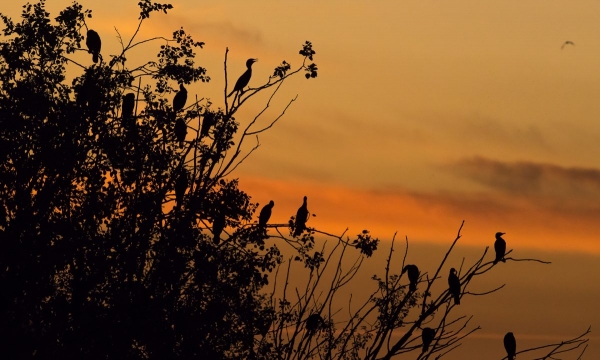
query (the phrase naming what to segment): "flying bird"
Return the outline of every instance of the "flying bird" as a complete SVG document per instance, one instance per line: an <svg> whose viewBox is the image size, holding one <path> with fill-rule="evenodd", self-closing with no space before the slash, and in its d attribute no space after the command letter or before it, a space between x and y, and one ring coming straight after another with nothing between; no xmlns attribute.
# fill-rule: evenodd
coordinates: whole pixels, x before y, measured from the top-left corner
<svg viewBox="0 0 600 360"><path fill-rule="evenodd" d="M571 41L566 41L562 44L561 49L561 50L564 49L565 46L567 45L571 45L575 46L575 43Z"/></svg>
<svg viewBox="0 0 600 360"><path fill-rule="evenodd" d="M310 333L316 331L320 326L324 325L324 321L320 315L318 314L312 314L307 318L306 322L306 326L305 324L306 330Z"/></svg>
<svg viewBox="0 0 600 360"><path fill-rule="evenodd" d="M214 237L213 239L214 243L218 245L220 242L220 236L225 227L226 218L224 213L223 212L219 212L215 214L213 221L213 233Z"/></svg>
<svg viewBox="0 0 600 360"><path fill-rule="evenodd" d="M261 209L259 216L259 227L265 227L270 218L272 213L272 209L274 205L274 201L272 199L270 202Z"/></svg>
<svg viewBox="0 0 600 360"><path fill-rule="evenodd" d="M298 236L306 229L305 224L308 219L309 215L309 212L307 206L307 196L304 196L303 203L303 204L298 210L296 215L294 236Z"/></svg>
<svg viewBox="0 0 600 360"><path fill-rule="evenodd" d="M508 360L513 360L516 356L516 340L512 332L509 332L505 335L504 340L504 346L508 356Z"/></svg>
<svg viewBox="0 0 600 360"><path fill-rule="evenodd" d="M176 205L178 208L182 206L184 194L187 189L189 180L188 175L188 173L186 169L182 168L181 172L180 173L175 182Z"/></svg>
<svg viewBox="0 0 600 360"><path fill-rule="evenodd" d="M417 288L417 284L420 273L418 267L414 265L409 264L404 267L402 271L401 275L405 273L406 272L408 272L408 276L410 283L409 287L410 291L415 291Z"/></svg>
<svg viewBox="0 0 600 360"><path fill-rule="evenodd" d="M173 109L174 113L176 113L184 108L185 104L187 100L187 91L183 84L181 83L179 84L180 88L180 91L176 93L176 94L173 99Z"/></svg>
<svg viewBox="0 0 600 360"><path fill-rule="evenodd" d="M495 235L496 240L495 241L494 246L496 257L493 263L494 265L498 263L499 261L506 262L506 259L504 258L506 250L506 243L504 239L500 237L506 233L501 232L497 232Z"/></svg>
<svg viewBox="0 0 600 360"><path fill-rule="evenodd" d="M428 352L429 346L431 344L435 337L436 331L431 328L427 327L422 330L422 338L423 346L422 353Z"/></svg>
<svg viewBox="0 0 600 360"><path fill-rule="evenodd" d="M96 63L98 62L101 48L101 40L97 32L93 30L89 29L87 32L86 45L88 48L88 52L92 54L93 54L93 62Z"/></svg>
<svg viewBox="0 0 600 360"><path fill-rule="evenodd" d="M258 59L255 59L251 58L247 60L246 65L247 69L238 79L234 87L234 88L228 96L229 97L231 97L235 92L239 92L242 93L244 88L247 86L251 78L252 74L252 65L253 63L258 61Z"/></svg>
<svg viewBox="0 0 600 360"><path fill-rule="evenodd" d="M186 136L187 134L187 126L185 122L182 118L178 118L174 126L174 133L176 138L179 142L179 146L182 147Z"/></svg>
<svg viewBox="0 0 600 360"><path fill-rule="evenodd" d="M460 296L461 290L460 285L460 281L456 274L456 269L451 267L450 272L448 279L449 288L449 292L453 295L455 304L460 306Z"/></svg>

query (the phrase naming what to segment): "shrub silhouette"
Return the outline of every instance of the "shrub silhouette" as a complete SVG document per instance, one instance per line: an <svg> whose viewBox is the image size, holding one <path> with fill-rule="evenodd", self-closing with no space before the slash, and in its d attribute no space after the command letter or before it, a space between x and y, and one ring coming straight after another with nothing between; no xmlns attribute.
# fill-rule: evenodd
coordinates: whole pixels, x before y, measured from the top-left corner
<svg viewBox="0 0 600 360"><path fill-rule="evenodd" d="M181 28L173 33L172 39L121 39L121 54L102 54L101 39L111 38L86 27L93 13L75 2L52 20L43 1L25 5L20 23L2 15L4 29L0 50L0 330L5 358L159 359L192 358L212 359L335 358L387 358L408 352L420 359L433 358L451 350L466 334L450 329L462 320L450 321L448 316L454 307L449 290L434 296L429 289L439 277L444 258L435 274L408 272L416 291L409 291L406 279L387 268L385 278L375 278L377 288L364 306L348 319L329 312L332 297L354 277L363 259L373 254L379 242L366 230L352 240L307 227L308 210L298 212L302 219L291 218L289 224L267 224L272 205L261 216L260 226L256 224L257 206L230 175L259 145L244 153L242 144L270 129L296 99L292 99L266 127L258 127L257 117L243 125L234 117L243 104L258 93L273 91L264 109L286 79L302 73L307 80L318 77L312 44L307 41L299 52L301 65L295 68L284 60L263 84L254 77L241 88L225 88L237 94L231 102L224 96L223 108L187 95L186 85L211 81L206 69L196 64L196 52L204 47ZM294 302L273 280L281 267L295 262L286 262L277 244L282 244L305 268L310 280ZM132 49L149 41L161 42L158 59L132 69L128 67L127 56ZM459 275L461 296L467 296L469 282L494 267L482 258ZM158 13L167 13L173 6L141 0L139 26ZM586 334L553 347L549 354L574 350L587 342ZM315 295L316 286L326 278L324 270L335 267L330 287L323 298ZM347 249L358 250L359 260L346 272L340 270ZM315 250L315 234L335 240L333 250ZM389 347L384 346L393 330L405 327L404 336ZM93 54L81 64L72 59L74 53L81 51ZM422 346L420 329L428 321L428 346Z"/></svg>

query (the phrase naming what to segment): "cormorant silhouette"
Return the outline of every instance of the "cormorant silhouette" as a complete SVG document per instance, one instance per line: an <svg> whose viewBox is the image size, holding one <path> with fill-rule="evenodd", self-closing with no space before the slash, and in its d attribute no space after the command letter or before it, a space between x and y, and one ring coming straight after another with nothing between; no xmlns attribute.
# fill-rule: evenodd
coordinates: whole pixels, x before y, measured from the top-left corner
<svg viewBox="0 0 600 360"><path fill-rule="evenodd" d="M448 279L449 288L449 292L453 295L455 304L460 306L460 296L461 290L460 285L460 281L456 274L456 269L451 267L450 272Z"/></svg>
<svg viewBox="0 0 600 360"><path fill-rule="evenodd" d="M225 227L225 220L226 222L225 214L222 212L217 212L214 217L213 222L213 233L214 237L213 239L214 243L218 245L220 242L220 236Z"/></svg>
<svg viewBox="0 0 600 360"><path fill-rule="evenodd" d="M504 337L504 346L508 356L508 360L513 360L516 356L516 340L512 332L508 332Z"/></svg>
<svg viewBox="0 0 600 360"><path fill-rule="evenodd" d="M182 82L178 85L180 86L180 91L176 93L176 94L173 99L173 107L174 113L176 113L182 109L183 109L187 100L187 91Z"/></svg>
<svg viewBox="0 0 600 360"><path fill-rule="evenodd" d="M410 291L415 291L417 288L417 284L420 273L418 267L414 265L409 264L404 267L402 271L401 275L405 273L406 272L408 272L408 276L410 283L409 287Z"/></svg>
<svg viewBox="0 0 600 360"><path fill-rule="evenodd" d="M259 60L251 58L247 60L246 65L247 69L238 79L234 87L234 88L228 96L229 97L230 97L236 92L238 92L242 93L244 88L247 86L251 78L252 74L252 64L257 61Z"/></svg>
<svg viewBox="0 0 600 360"><path fill-rule="evenodd" d="M207 136L208 136L210 128L214 125L215 121L215 114L209 111L205 111L204 115L204 119L201 126L201 132L200 136L201 138Z"/></svg>
<svg viewBox="0 0 600 360"><path fill-rule="evenodd" d="M101 48L101 40L97 32L93 30L89 29L87 32L86 45L88 48L88 52L92 54L93 54L93 62L96 63L98 62Z"/></svg>
<svg viewBox="0 0 600 360"><path fill-rule="evenodd" d="M133 114L135 106L135 94L133 93L129 93L123 96L122 107L122 118L125 119L131 119L133 116Z"/></svg>
<svg viewBox="0 0 600 360"><path fill-rule="evenodd" d="M303 203L303 204L298 210L296 215L294 236L298 236L306 229L305 224L308 219L309 215L309 212L307 206L307 196L304 196Z"/></svg>
<svg viewBox="0 0 600 360"><path fill-rule="evenodd" d="M494 265L498 263L499 261L506 262L505 258L504 258L506 250L506 243L504 239L500 237L506 233L501 232L497 232L495 235L496 241L495 239L494 247L496 256L494 261L493 263Z"/></svg>
<svg viewBox="0 0 600 360"><path fill-rule="evenodd" d="M571 41L567 40L569 41L566 41L562 44L561 49L561 50L564 49L565 46L567 45L571 45L575 46L575 43Z"/></svg>
<svg viewBox="0 0 600 360"><path fill-rule="evenodd" d="M305 324L306 330L310 333L316 331L320 326L324 325L324 321L320 315L318 314L312 314L307 318L306 322L306 326Z"/></svg>
<svg viewBox="0 0 600 360"><path fill-rule="evenodd" d="M273 205L274 207L274 201L271 200L268 204L263 207L259 215L259 226L261 227L265 227L267 223L271 216Z"/></svg>
<svg viewBox="0 0 600 360"><path fill-rule="evenodd" d="M176 138L179 142L179 146L182 147L186 136L187 134L187 126L183 118L178 118L174 126L174 133Z"/></svg>
<svg viewBox="0 0 600 360"><path fill-rule="evenodd" d="M435 338L436 331L431 328L427 327L422 330L422 338L423 346L422 353L428 352L429 346Z"/></svg>
<svg viewBox="0 0 600 360"><path fill-rule="evenodd" d="M175 181L175 185L176 205L178 208L182 206L184 194L187 189L189 180L188 177L188 171L182 168L179 175Z"/></svg>

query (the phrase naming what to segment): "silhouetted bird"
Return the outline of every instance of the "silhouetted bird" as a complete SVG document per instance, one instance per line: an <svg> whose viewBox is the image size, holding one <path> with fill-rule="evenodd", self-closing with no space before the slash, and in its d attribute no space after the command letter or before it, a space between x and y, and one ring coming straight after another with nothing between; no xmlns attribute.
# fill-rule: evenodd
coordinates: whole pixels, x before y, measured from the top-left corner
<svg viewBox="0 0 600 360"><path fill-rule="evenodd" d="M183 202L183 198L188 186L189 181L188 174L187 170L183 169L181 171L175 182L175 186L176 204L177 207L181 207Z"/></svg>
<svg viewBox="0 0 600 360"><path fill-rule="evenodd" d="M187 100L187 91L183 84L181 83L179 84L180 88L179 92L177 92L173 99L173 109L175 113L183 109Z"/></svg>
<svg viewBox="0 0 600 360"><path fill-rule="evenodd" d="M178 118L174 126L174 133L176 138L179 142L179 146L182 147L187 134L187 126L183 118Z"/></svg>
<svg viewBox="0 0 600 360"><path fill-rule="evenodd" d="M453 295L455 304L460 306L460 296L461 290L460 285L460 281L456 274L456 269L452 268L451 267L450 272L448 279L449 288L449 292Z"/></svg>
<svg viewBox="0 0 600 360"><path fill-rule="evenodd" d="M512 332L509 332L505 335L504 340L504 346L508 356L508 360L513 360L516 356L516 340Z"/></svg>
<svg viewBox="0 0 600 360"><path fill-rule="evenodd" d="M431 328L427 327L422 330L422 337L423 347L422 352L424 353L428 351L430 345L435 338L436 331Z"/></svg>
<svg viewBox="0 0 600 360"><path fill-rule="evenodd" d="M101 48L101 40L97 32L93 30L89 29L87 32L86 45L88 48L88 52L92 54L93 54L93 62L96 63L98 62Z"/></svg>
<svg viewBox="0 0 600 360"><path fill-rule="evenodd" d="M296 215L294 236L298 236L306 229L305 224L308 219L309 215L309 212L307 206L307 196L304 196L303 204L298 210Z"/></svg>
<svg viewBox="0 0 600 360"><path fill-rule="evenodd" d="M411 265L409 264L404 267L402 271L401 275L405 273L406 272L408 272L408 276L410 283L409 289L414 292L417 288L417 284L420 273L418 267L415 265Z"/></svg>
<svg viewBox="0 0 600 360"><path fill-rule="evenodd" d="M215 125L215 114L207 110L204 114L204 119L201 126L201 135L200 133L201 138L207 136L208 136L210 128Z"/></svg>
<svg viewBox="0 0 600 360"><path fill-rule="evenodd" d="M506 250L506 243L504 239L500 237L506 233L501 232L497 232L495 235L496 241L495 239L494 247L496 256L494 261L493 263L494 265L498 263L498 261L506 262L505 258L504 258Z"/></svg>
<svg viewBox="0 0 600 360"><path fill-rule="evenodd" d="M570 41L565 41L561 47L561 50L564 49L565 46L567 45L571 45L575 46L574 42Z"/></svg>
<svg viewBox="0 0 600 360"><path fill-rule="evenodd" d="M220 236L225 227L225 223L226 219L225 214L221 212L219 212L215 214L213 221L213 233L214 237L213 239L214 243L218 245L220 242Z"/></svg>
<svg viewBox="0 0 600 360"><path fill-rule="evenodd" d="M238 79L234 87L234 88L228 96L229 97L230 97L236 92L243 92L243 90L248 84L251 78L252 74L252 64L257 61L259 60L257 59L249 58L246 63L247 69Z"/></svg>
<svg viewBox="0 0 600 360"><path fill-rule="evenodd" d="M310 333L316 331L320 326L324 325L324 321L320 315L318 314L312 314L307 318L306 323L306 330Z"/></svg>
<svg viewBox="0 0 600 360"><path fill-rule="evenodd" d="M271 200L268 204L263 207L259 215L259 226L261 227L265 227L272 214L272 209L274 205L274 201Z"/></svg>
<svg viewBox="0 0 600 360"><path fill-rule="evenodd" d="M133 93L129 93L123 96L122 107L122 118L125 119L129 119L133 117L133 114L135 106L135 94Z"/></svg>

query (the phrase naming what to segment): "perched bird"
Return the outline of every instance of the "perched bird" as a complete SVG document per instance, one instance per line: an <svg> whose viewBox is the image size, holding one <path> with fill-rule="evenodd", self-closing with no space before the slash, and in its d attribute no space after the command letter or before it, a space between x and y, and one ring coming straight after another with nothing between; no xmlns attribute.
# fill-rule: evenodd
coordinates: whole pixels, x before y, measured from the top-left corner
<svg viewBox="0 0 600 360"><path fill-rule="evenodd" d="M181 207L183 202L183 198L189 182L188 173L186 169L182 168L181 172L180 173L175 182L175 186L176 204L177 207Z"/></svg>
<svg viewBox="0 0 600 360"><path fill-rule="evenodd" d="M207 110L204 114L204 119L201 126L201 131L200 136L201 138L207 136L208 136L210 128L215 125L215 114Z"/></svg>
<svg viewBox="0 0 600 360"><path fill-rule="evenodd" d="M448 279L449 288L449 292L453 295L455 304L460 306L460 296L461 290L460 285L460 281L456 274L456 269L451 267L450 272Z"/></svg>
<svg viewBox="0 0 600 360"><path fill-rule="evenodd" d="M182 147L187 134L187 126L183 118L178 118L174 126L174 133L176 138L179 142L179 146Z"/></svg>
<svg viewBox="0 0 600 360"><path fill-rule="evenodd" d="M228 96L229 97L230 97L236 92L238 92L242 93L244 88L247 86L251 78L252 74L252 64L257 61L259 60L251 58L247 60L246 65L247 69L238 79L234 87L234 88Z"/></svg>
<svg viewBox="0 0 600 360"><path fill-rule="evenodd" d="M101 48L101 40L97 32L93 30L89 29L87 32L86 45L88 48L88 52L92 54L93 54L93 62L96 63L98 62Z"/></svg>
<svg viewBox="0 0 600 360"><path fill-rule="evenodd" d="M271 200L268 204L263 207L259 215L259 227L265 227L267 223L271 216L273 205L274 207L274 201Z"/></svg>
<svg viewBox="0 0 600 360"><path fill-rule="evenodd" d="M513 360L516 356L516 340L512 332L509 332L505 335L504 340L504 346L508 356L508 360Z"/></svg>
<svg viewBox="0 0 600 360"><path fill-rule="evenodd" d="M402 271L401 275L405 273L406 272L408 272L408 277L410 282L410 286L409 287L410 291L415 291L417 288L417 284L420 273L418 267L415 265L411 265L409 264L404 267Z"/></svg>
<svg viewBox="0 0 600 360"><path fill-rule="evenodd" d="M317 330L320 326L324 325L324 321L320 315L318 314L312 314L307 318L305 327L308 332L313 332Z"/></svg>
<svg viewBox="0 0 600 360"><path fill-rule="evenodd" d="M431 328L427 327L422 330L422 336L423 348L422 353L428 352L429 346L435 338L436 331Z"/></svg>
<svg viewBox="0 0 600 360"><path fill-rule="evenodd" d="M173 99L173 109L174 113L176 113L184 108L185 104L187 100L187 91L183 84L181 83L179 84L180 88L180 91L176 93L176 94Z"/></svg>
<svg viewBox="0 0 600 360"><path fill-rule="evenodd" d="M561 49L561 50L564 49L565 46L567 45L571 45L575 46L574 42L570 41L566 41L562 44Z"/></svg>
<svg viewBox="0 0 600 360"><path fill-rule="evenodd" d="M309 212L307 206L307 196L304 196L303 204L298 210L296 215L294 236L298 236L306 229L305 224L308 219L309 215Z"/></svg>
<svg viewBox="0 0 600 360"><path fill-rule="evenodd" d="M133 93L129 93L123 96L122 105L122 118L125 119L132 118L133 116L134 109L135 105L135 94Z"/></svg>
<svg viewBox="0 0 600 360"><path fill-rule="evenodd" d="M494 261L493 263L494 265L498 263L498 261L506 262L505 258L504 258L506 250L506 243L504 239L500 237L506 233L501 232L497 232L495 235L496 241L495 239L494 247L496 256Z"/></svg>
<svg viewBox="0 0 600 360"><path fill-rule="evenodd" d="M226 218L224 213L222 212L217 212L214 217L213 222L213 233L214 237L213 239L214 243L218 245L220 242L220 236L225 227Z"/></svg>

